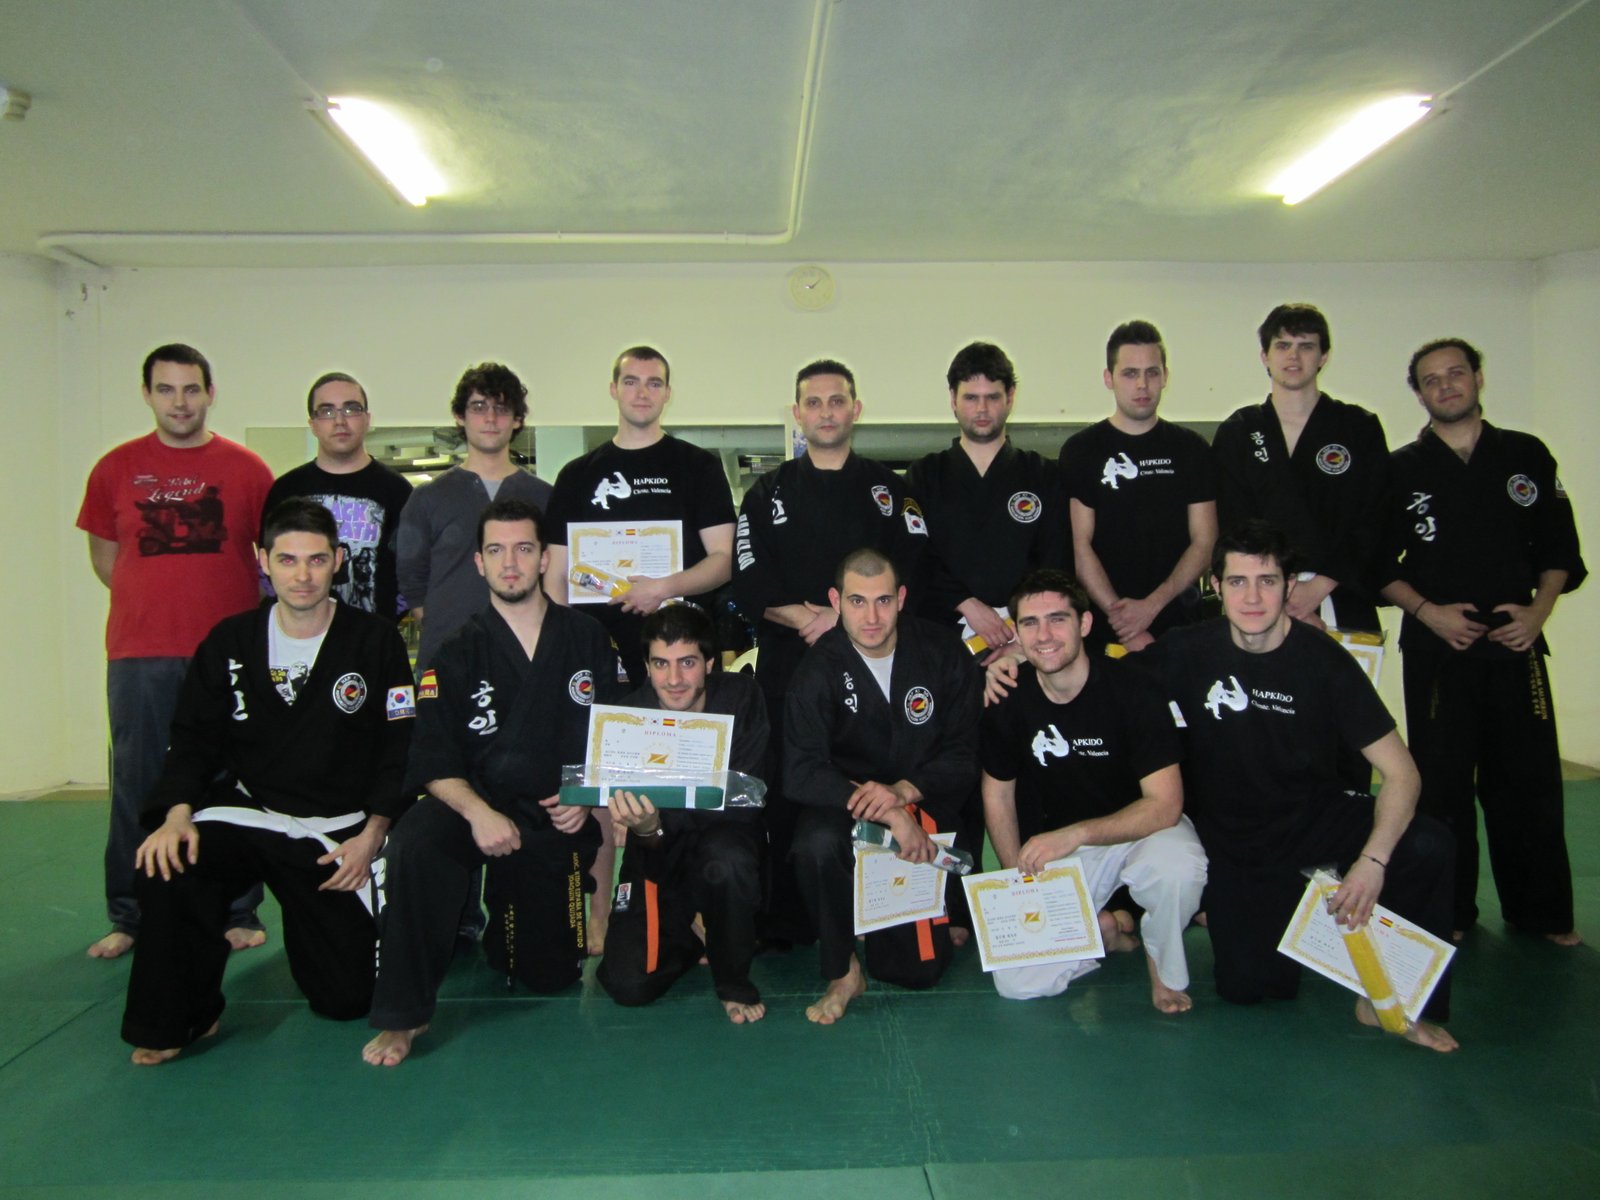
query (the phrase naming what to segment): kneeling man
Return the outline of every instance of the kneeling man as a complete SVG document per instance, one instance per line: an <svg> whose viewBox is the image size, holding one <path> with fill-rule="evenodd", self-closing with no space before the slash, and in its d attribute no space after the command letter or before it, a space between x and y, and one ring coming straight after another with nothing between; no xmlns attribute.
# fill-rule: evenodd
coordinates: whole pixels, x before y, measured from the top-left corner
<svg viewBox="0 0 1600 1200"><path fill-rule="evenodd" d="M214 1033L225 1003L220 986L231 948L225 935L231 899L264 882L281 904L286 955L294 978L316 1013L344 1021L367 1014L373 994L374 899L369 865L407 801L402 783L415 708L405 647L392 623L329 599L343 553L335 520L322 505L299 497L277 505L265 518L259 560L276 593L276 601L223 620L206 636L191 663L178 702L163 774L145 809L145 823L162 822L135 853L143 925L135 947L122 1032L138 1065L169 1061L194 1040Z"/></svg>
<svg viewBox="0 0 1600 1200"><path fill-rule="evenodd" d="M1048 568L1025 576L1009 601L1025 662L1009 695L984 713L980 748L983 800L989 836L1002 865L1034 875L1050 862L1076 853L1082 861L1093 902L1099 910L1121 885L1145 911L1141 922L1155 1007L1168 1014L1191 1008L1182 933L1197 910L1206 879L1206 856L1183 808L1179 737L1158 687L1132 666L1085 652L1084 640L1093 622L1086 594L1069 575ZM1073 978L1099 965L1091 961L1005 969L991 973L1001 996L1023 999L1060 994ZM1101 921L1108 949L1131 949L1137 944L1104 912Z"/></svg>
<svg viewBox="0 0 1600 1200"><path fill-rule="evenodd" d="M902 615L906 592L888 558L876 550L860 549L844 557L828 595L839 622L810 648L793 678L786 704L785 791L802 807L791 852L801 891L818 930L820 965L827 992L806 1011L813 1023L833 1024L867 985L856 954L852 897L854 822L862 818L890 827L905 862L928 863L935 855L930 833L958 830L961 810L977 787L976 740L982 684L977 666L954 629ZM866 935L866 975L908 987L931 988L941 977L952 947L948 926L943 919L899 926Z"/></svg>
<svg viewBox="0 0 1600 1200"><path fill-rule="evenodd" d="M722 811L656 810L643 790L613 794L610 815L628 833L598 981L618 1004L642 1006L659 998L704 956L710 967L717 996L734 1024L761 1020L766 1011L748 974L755 949L756 914L760 901L760 855L764 838L760 807L726 808ZM699 607L671 603L645 618L640 639L650 683L621 701L625 705L684 713L724 713L734 718L729 769L765 780L769 729L764 699L752 675L710 671L716 656L714 623ZM694 930L696 913L704 916L704 938Z"/></svg>
<svg viewBox="0 0 1600 1200"><path fill-rule="evenodd" d="M1222 598L1226 618L1172 631L1140 657L1159 671L1187 726L1185 773L1189 809L1210 861L1206 904L1218 994L1243 1004L1296 995L1300 968L1276 948L1306 885L1306 870L1332 862L1343 872L1343 882L1332 900L1333 915L1349 929L1365 925L1377 901L1446 940L1451 934L1454 841L1442 823L1415 813L1420 776L1384 705L1352 656L1324 632L1288 616L1296 571L1283 533L1262 521L1252 520L1220 537L1213 555L1213 586ZM1378 795L1347 791L1341 781L1340 760L1348 751L1358 751L1382 778ZM1452 1051L1458 1043L1443 1027L1423 1021L1407 1037L1434 1050ZM1448 974L1424 1010L1435 1022L1448 1016ZM1357 1018L1370 1026L1378 1023L1369 1001L1357 1003Z"/></svg>
<svg viewBox="0 0 1600 1200"><path fill-rule="evenodd" d="M370 1023L381 1032L364 1047L363 1058L372 1065L397 1066L409 1053L416 1035L426 1031L452 957L460 915L475 871L489 863L486 893L492 921L484 942L506 947L505 969L540 993L559 991L578 980L586 956L582 886L600 843L600 830L589 809L558 804L562 765L583 762L591 703L615 696L616 662L606 633L591 617L549 602L539 582L547 564L541 512L526 500L504 499L492 503L479 515L475 561L490 590L490 603L446 639L418 683L418 728L407 771L408 786L426 791L391 836L382 861L386 901L381 930L378 976Z"/></svg>

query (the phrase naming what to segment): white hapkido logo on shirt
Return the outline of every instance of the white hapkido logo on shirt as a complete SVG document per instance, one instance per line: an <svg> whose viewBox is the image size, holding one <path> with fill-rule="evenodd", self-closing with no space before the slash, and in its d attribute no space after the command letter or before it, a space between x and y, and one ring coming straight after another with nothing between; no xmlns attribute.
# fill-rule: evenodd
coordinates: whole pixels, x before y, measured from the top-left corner
<svg viewBox="0 0 1600 1200"><path fill-rule="evenodd" d="M346 714L353 714L361 708L367 696L367 686L363 678L359 673L351 672L340 677L333 686L333 699L337 707Z"/></svg>
<svg viewBox="0 0 1600 1200"><path fill-rule="evenodd" d="M772 519L771 523L775 526L786 523L787 517L783 501L774 495L771 502L772 506Z"/></svg>
<svg viewBox="0 0 1600 1200"><path fill-rule="evenodd" d="M1013 520L1026 524L1035 522L1042 513L1042 505L1037 494L1025 490L1014 493L1008 500L1008 511Z"/></svg>
<svg viewBox="0 0 1600 1200"><path fill-rule="evenodd" d="M492 706L494 689L488 680L482 680L478 690L472 693L469 697L481 711L468 722L468 728L481 736L486 736L496 733L498 728L496 713Z"/></svg>
<svg viewBox="0 0 1600 1200"><path fill-rule="evenodd" d="M586 669L580 669L569 678L569 696L576 703L583 705L589 705L593 704L594 682L592 671Z"/></svg>
<svg viewBox="0 0 1600 1200"><path fill-rule="evenodd" d="M1114 490L1118 489L1120 479L1136 479L1139 473L1138 468L1125 451L1106 459L1101 480L1102 485L1108 485Z"/></svg>
<svg viewBox="0 0 1600 1200"><path fill-rule="evenodd" d="M604 478L599 482L593 497L593 503L603 510L609 511L609 499L613 497L623 501L631 496L632 490L629 483L620 471L615 471L612 478Z"/></svg>
<svg viewBox="0 0 1600 1200"><path fill-rule="evenodd" d="M1212 714L1214 718L1220 720L1223 706L1235 712L1244 711L1248 703L1248 696L1236 677L1230 675L1227 685L1219 679L1209 689L1204 707Z"/></svg>
<svg viewBox="0 0 1600 1200"><path fill-rule="evenodd" d="M883 516L888 517L893 515L893 498L890 489L885 485L873 485L870 491L871 497L880 510Z"/></svg>
<svg viewBox="0 0 1600 1200"><path fill-rule="evenodd" d="M853 713L857 713L859 703L852 676L847 670L843 675L843 685L848 694L844 702L847 709Z"/></svg>
<svg viewBox="0 0 1600 1200"><path fill-rule="evenodd" d="M1340 475L1349 470L1352 460L1352 456L1348 448L1341 444L1331 443L1323 447L1316 456L1317 467L1323 472L1330 475Z"/></svg>
<svg viewBox="0 0 1600 1200"><path fill-rule="evenodd" d="M1046 754L1059 758L1067 756L1070 751L1070 744L1052 723L1048 728L1048 736L1045 730L1038 731L1032 741L1030 749L1042 767L1047 765Z"/></svg>
<svg viewBox="0 0 1600 1200"><path fill-rule="evenodd" d="M1538 496L1538 489L1536 485L1527 475L1520 473L1511 477L1507 483L1507 493L1514 502L1523 507L1528 507L1534 504Z"/></svg>
<svg viewBox="0 0 1600 1200"><path fill-rule="evenodd" d="M909 690L904 699L904 711L909 722L914 725L922 725L930 719L934 710L934 700L929 689L918 686Z"/></svg>

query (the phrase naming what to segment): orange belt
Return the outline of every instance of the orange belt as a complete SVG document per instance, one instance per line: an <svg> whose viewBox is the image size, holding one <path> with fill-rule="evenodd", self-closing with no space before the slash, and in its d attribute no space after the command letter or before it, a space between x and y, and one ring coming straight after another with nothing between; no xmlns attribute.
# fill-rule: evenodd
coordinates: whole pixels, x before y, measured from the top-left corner
<svg viewBox="0 0 1600 1200"><path fill-rule="evenodd" d="M933 960L935 956L932 934L932 926L948 924L948 916L942 916L931 920L920 920L915 923L919 960L924 962ZM912 804L909 809L917 818L924 832L931 835L938 832L936 825L926 812Z"/></svg>

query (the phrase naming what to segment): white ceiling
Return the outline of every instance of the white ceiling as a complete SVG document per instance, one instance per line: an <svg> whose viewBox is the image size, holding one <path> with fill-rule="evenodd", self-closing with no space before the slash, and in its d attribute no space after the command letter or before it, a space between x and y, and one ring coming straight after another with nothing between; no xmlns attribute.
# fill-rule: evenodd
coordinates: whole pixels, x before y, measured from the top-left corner
<svg viewBox="0 0 1600 1200"><path fill-rule="evenodd" d="M298 265L633 261L1045 260L1329 261L1527 259L1600 245L1600 3L1566 0L467 0L451 6L414 0L7 0L0 4L0 81L33 94L26 120L0 122L0 251L76 256L103 265ZM1291 210L1262 190L1272 171L1351 111L1388 94L1452 90L1448 107L1307 204ZM306 106L314 97L343 92L389 101L412 114L454 188L419 211L399 203Z"/></svg>

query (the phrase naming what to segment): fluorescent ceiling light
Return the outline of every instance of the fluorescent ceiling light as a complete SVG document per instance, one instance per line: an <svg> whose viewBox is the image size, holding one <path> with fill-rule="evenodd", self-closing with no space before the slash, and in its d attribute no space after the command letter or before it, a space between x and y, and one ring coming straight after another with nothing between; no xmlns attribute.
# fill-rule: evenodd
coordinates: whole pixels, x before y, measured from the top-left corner
<svg viewBox="0 0 1600 1200"><path fill-rule="evenodd" d="M442 195L447 189L445 180L422 150L414 132L392 112L374 102L354 97L329 97L327 111L330 118L391 185L405 201L414 206L423 206L431 196Z"/></svg>
<svg viewBox="0 0 1600 1200"><path fill-rule="evenodd" d="M1432 111L1432 96L1400 96L1375 104L1363 110L1278 176L1269 187L1269 193L1281 195L1285 204L1294 205L1310 196L1370 155Z"/></svg>

